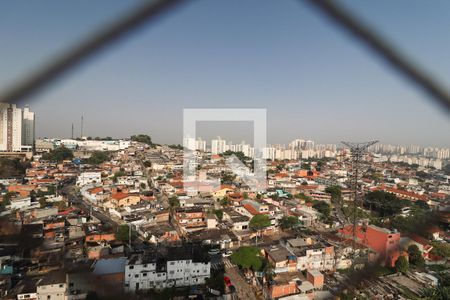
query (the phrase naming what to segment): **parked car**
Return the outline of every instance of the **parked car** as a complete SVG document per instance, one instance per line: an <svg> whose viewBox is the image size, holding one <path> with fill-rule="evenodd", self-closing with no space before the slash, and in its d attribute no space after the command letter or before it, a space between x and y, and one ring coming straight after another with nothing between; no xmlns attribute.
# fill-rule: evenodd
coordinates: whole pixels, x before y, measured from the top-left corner
<svg viewBox="0 0 450 300"><path fill-rule="evenodd" d="M209 255L215 255L220 254L220 250L218 249L210 249L208 252Z"/></svg>
<svg viewBox="0 0 450 300"><path fill-rule="evenodd" d="M226 286L230 287L232 285L231 282L230 278L226 276L224 277L224 281L226 285Z"/></svg>
<svg viewBox="0 0 450 300"><path fill-rule="evenodd" d="M228 257L232 255L234 253L230 250L228 250L222 253L223 258L224 257Z"/></svg>

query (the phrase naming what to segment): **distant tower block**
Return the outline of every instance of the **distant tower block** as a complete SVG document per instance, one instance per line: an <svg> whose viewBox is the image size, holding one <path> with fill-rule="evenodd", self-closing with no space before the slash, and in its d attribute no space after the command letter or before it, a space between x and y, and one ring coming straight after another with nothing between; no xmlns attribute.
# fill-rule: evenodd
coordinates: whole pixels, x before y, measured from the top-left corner
<svg viewBox="0 0 450 300"><path fill-rule="evenodd" d="M80 137L82 140L83 136L83 114L81 117L81 130L80 134L82 135Z"/></svg>

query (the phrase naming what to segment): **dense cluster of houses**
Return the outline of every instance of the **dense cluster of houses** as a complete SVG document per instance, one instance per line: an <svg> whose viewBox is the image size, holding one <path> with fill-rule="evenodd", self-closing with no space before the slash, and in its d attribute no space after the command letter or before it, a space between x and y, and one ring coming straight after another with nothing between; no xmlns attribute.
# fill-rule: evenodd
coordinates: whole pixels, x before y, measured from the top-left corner
<svg viewBox="0 0 450 300"><path fill-rule="evenodd" d="M109 291L111 286L130 292L179 286L204 285L215 267L206 252L186 247L186 243L209 245L225 250L235 250L241 247L259 245L260 255L273 266L273 275L270 281L253 269L253 284L258 284L266 297L275 299L297 295L324 297L330 292L324 287L324 280L336 271L350 268L354 262L352 256L355 252L364 253L369 261L378 262L385 267L394 267L400 256L408 256L406 250L409 245L417 245L427 263L446 263L446 259L432 254L433 240L445 243L448 239L447 232L441 227L431 228L427 237L398 231L373 224L368 220L360 220L355 228L346 215L334 208L336 199L328 187L339 187L340 193L339 203L343 208L352 206L353 195L347 184L351 168L346 159L350 153L344 151L334 159L303 161L267 161L267 190L259 191L251 190L239 176L231 172L224 156L200 152L195 153L200 164L195 178L183 178L183 152L175 147L159 146L154 149L137 142L111 154L110 159L95 165L79 164L69 161L54 163L35 158L23 179L2 180L3 200L8 202L1 214L10 216L11 232L2 234L22 237L36 242L23 244L18 239L0 243L0 293L9 299L80 299L93 289L100 292L98 285ZM448 178L425 168L417 170L387 162L372 162L371 176L365 176L361 183L364 191L383 191L414 203L420 200L441 215L444 223L449 221L448 204L449 195ZM127 225L132 237L144 247L151 247L159 251L129 252L128 248L137 247L134 243L128 245L129 238L119 237L117 233L122 225ZM252 220L264 215L270 222L257 231L252 225ZM287 217L296 220L292 226L284 227L283 222ZM320 203L326 203L331 210L327 213L320 209ZM220 185L212 188L211 179L219 179ZM96 279L86 281L86 277L79 274L88 274ZM426 174L426 178L415 176L418 171ZM75 204L74 197L82 201ZM27 257L27 262L23 265L23 257Z"/></svg>

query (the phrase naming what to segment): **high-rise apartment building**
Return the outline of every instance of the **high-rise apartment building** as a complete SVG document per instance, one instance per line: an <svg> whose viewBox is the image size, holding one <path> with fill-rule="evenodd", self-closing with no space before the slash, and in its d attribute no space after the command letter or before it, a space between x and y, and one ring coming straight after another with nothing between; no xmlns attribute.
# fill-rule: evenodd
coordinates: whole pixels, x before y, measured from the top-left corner
<svg viewBox="0 0 450 300"><path fill-rule="evenodd" d="M35 113L30 111L29 107L25 106L23 110L22 117L22 145L24 146L28 146L33 147L35 139Z"/></svg>
<svg viewBox="0 0 450 300"><path fill-rule="evenodd" d="M226 147L226 141L219 137L216 139L211 141L211 152L213 155L218 154L220 154L226 151L225 149Z"/></svg>
<svg viewBox="0 0 450 300"><path fill-rule="evenodd" d="M30 111L27 106L23 109L19 108L14 104L0 103L0 151L16 152L23 151L31 151L34 143L35 133L34 113Z"/></svg>

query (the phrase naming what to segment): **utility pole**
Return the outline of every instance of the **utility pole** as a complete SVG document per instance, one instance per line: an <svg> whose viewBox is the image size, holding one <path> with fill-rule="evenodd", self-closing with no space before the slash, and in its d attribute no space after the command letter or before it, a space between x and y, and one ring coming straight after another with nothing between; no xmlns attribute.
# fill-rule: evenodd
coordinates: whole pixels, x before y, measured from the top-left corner
<svg viewBox="0 0 450 300"><path fill-rule="evenodd" d="M132 232L131 228L131 224L128 225L129 231L129 246L131 250L131 236Z"/></svg>
<svg viewBox="0 0 450 300"><path fill-rule="evenodd" d="M82 140L83 136L83 115L81 115L81 135L80 137Z"/></svg>
<svg viewBox="0 0 450 300"><path fill-rule="evenodd" d="M71 133L71 138L73 141L74 135L74 125L72 122Z"/></svg>
<svg viewBox="0 0 450 300"><path fill-rule="evenodd" d="M351 174L350 184L352 188L354 197L353 202L353 210L352 222L353 226L352 231L352 251L353 259L352 266L356 265L355 264L356 250L356 243L357 237L356 228L358 223L357 212L361 193L359 183L360 178L361 178L364 171L362 169L362 163L364 156L367 152L368 148L379 141L373 141L361 143L345 142L341 142L350 149L351 153L352 175Z"/></svg>

